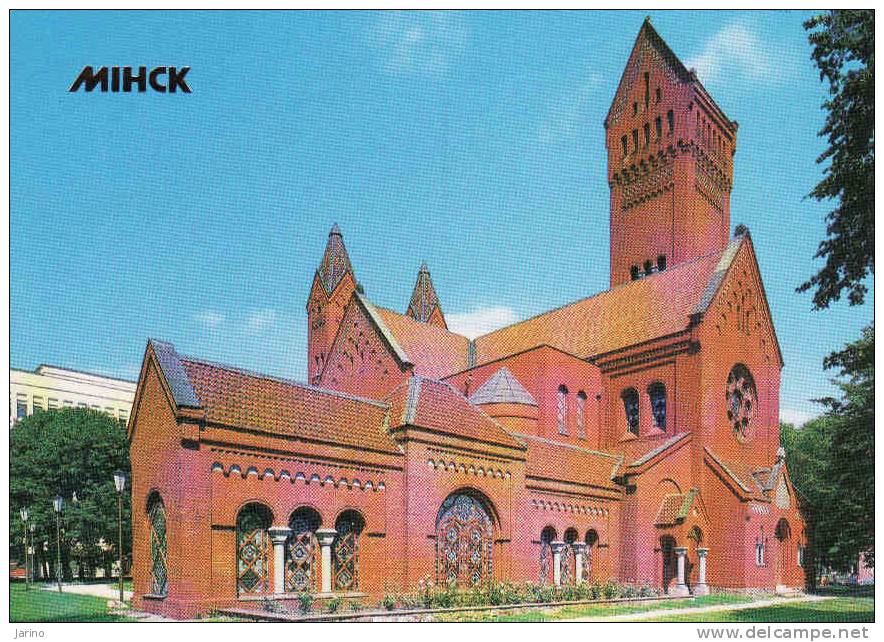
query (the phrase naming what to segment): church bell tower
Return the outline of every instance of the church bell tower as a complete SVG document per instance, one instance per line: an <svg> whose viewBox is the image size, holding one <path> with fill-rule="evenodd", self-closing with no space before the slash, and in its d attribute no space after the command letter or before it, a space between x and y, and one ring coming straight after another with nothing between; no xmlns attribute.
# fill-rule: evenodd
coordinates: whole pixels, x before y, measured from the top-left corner
<svg viewBox="0 0 884 642"><path fill-rule="evenodd" d="M728 241L730 230L730 194L733 176L733 157L736 147L737 123L729 119L709 95L693 71L685 67L646 19L642 25L605 121L610 198L610 287L646 276L722 249Z"/></svg>

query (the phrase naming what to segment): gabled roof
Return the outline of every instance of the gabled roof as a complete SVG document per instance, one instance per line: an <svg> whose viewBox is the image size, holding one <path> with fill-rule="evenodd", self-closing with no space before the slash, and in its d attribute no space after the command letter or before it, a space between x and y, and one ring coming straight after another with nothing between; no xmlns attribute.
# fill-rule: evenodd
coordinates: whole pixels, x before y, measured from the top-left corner
<svg viewBox="0 0 884 642"><path fill-rule="evenodd" d="M526 475L530 477L619 490L620 488L613 480L622 461L622 457L532 435L513 433L513 436L526 443L528 447L528 454L526 462Z"/></svg>
<svg viewBox="0 0 884 642"><path fill-rule="evenodd" d="M755 475L755 471L744 463L733 461L726 462L706 445L704 449L707 456L707 462L712 464L713 470L717 469L720 475L724 476L726 480L730 480L729 484L737 495L748 498L767 501L764 486Z"/></svg>
<svg viewBox="0 0 884 642"><path fill-rule="evenodd" d="M502 367L497 371L470 396L469 401L475 405L501 403L510 403L537 406L535 399L522 385L506 367Z"/></svg>
<svg viewBox="0 0 884 642"><path fill-rule="evenodd" d="M543 343L585 359L688 330L691 318L707 291L712 276L720 266L723 257L733 252L732 247L743 240L737 238L723 250L681 264L641 279L625 283L601 293L479 337L475 340L478 365Z"/></svg>
<svg viewBox="0 0 884 642"><path fill-rule="evenodd" d="M179 355L171 343L151 341L162 374L172 392L176 405L204 409L206 423L237 429L259 432L274 436L394 454L402 454L384 430L389 408L386 404L296 382Z"/></svg>
<svg viewBox="0 0 884 642"><path fill-rule="evenodd" d="M682 441L691 437L691 432L681 432L666 440L652 449L645 453L635 460L628 464L627 468L634 469L638 469L650 464L654 460L665 453L674 446Z"/></svg>
<svg viewBox="0 0 884 642"><path fill-rule="evenodd" d="M434 379L439 379L448 375L468 368L469 339L433 324L421 323L408 316L367 303L372 308L391 339L402 351L405 361L413 365L415 374Z"/></svg>
<svg viewBox="0 0 884 642"><path fill-rule="evenodd" d="M326 292L331 295L346 273L353 273L349 257L345 247L340 229L336 222L331 229L328 238L327 244L317 273Z"/></svg>
<svg viewBox="0 0 884 642"><path fill-rule="evenodd" d="M496 422L471 404L462 394L449 384L418 376L412 376L404 383L393 390L387 398L391 410L390 421L390 431L395 432L401 428L411 426L442 434L494 444L523 451L526 447L511 436Z"/></svg>
<svg viewBox="0 0 884 642"><path fill-rule="evenodd" d="M438 318L441 322L441 327L448 328L443 316L439 300L431 279L427 264L423 263L420 268L417 279L406 314L418 322L427 323L433 319L434 313L438 311Z"/></svg>
<svg viewBox="0 0 884 642"><path fill-rule="evenodd" d="M686 493L667 494L662 501L655 520L655 525L660 526L672 526L683 522L689 514L690 509L699 491L697 488L692 488Z"/></svg>

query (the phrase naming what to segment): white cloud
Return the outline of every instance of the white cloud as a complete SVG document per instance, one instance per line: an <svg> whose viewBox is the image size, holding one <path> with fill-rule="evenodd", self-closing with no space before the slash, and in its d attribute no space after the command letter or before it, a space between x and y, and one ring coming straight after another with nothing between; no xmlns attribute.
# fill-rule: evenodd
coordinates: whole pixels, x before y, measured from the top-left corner
<svg viewBox="0 0 884 642"><path fill-rule="evenodd" d="M213 329L222 325L225 321L225 317L223 314L213 310L204 310L194 315L193 318L199 324L207 328Z"/></svg>
<svg viewBox="0 0 884 642"><path fill-rule="evenodd" d="M509 307L494 307L480 308L466 313L446 315L446 322L451 331L472 339L502 327L515 323L518 319L516 313Z"/></svg>
<svg viewBox="0 0 884 642"><path fill-rule="evenodd" d="M821 413L817 412L813 412L812 408L798 409L780 407L780 421L784 423L790 423L797 427L801 426L805 423L816 417Z"/></svg>
<svg viewBox="0 0 884 642"><path fill-rule="evenodd" d="M589 77L566 96L560 100L556 100L550 107L547 114L538 127L538 137L545 142L552 142L558 139L568 138L585 133L586 123L595 98L598 99L597 91L603 81L600 75L596 74Z"/></svg>
<svg viewBox="0 0 884 642"><path fill-rule="evenodd" d="M246 329L252 334L262 334L266 329L274 324L276 320L276 312L272 309L267 308L255 311L249 314L246 321Z"/></svg>
<svg viewBox="0 0 884 642"><path fill-rule="evenodd" d="M723 80L735 77L757 82L777 84L789 78L795 69L795 61L793 55L777 45L765 42L748 26L740 21L725 26L708 39L700 52L686 61L686 66L695 69L701 82L707 85Z"/></svg>
<svg viewBox="0 0 884 642"><path fill-rule="evenodd" d="M370 41L377 54L376 60L383 71L391 75L410 74L444 75L463 50L466 39L466 26L461 15L448 11L388 11L377 14L377 20L370 33Z"/></svg>

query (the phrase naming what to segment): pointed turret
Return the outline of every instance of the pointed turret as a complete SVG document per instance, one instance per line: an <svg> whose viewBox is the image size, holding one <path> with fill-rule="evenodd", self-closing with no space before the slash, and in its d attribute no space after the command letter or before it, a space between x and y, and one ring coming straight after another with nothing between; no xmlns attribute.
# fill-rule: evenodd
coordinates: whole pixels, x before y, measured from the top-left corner
<svg viewBox="0 0 884 642"><path fill-rule="evenodd" d="M422 263L408 309L406 313L418 322L434 324L447 330L447 327L436 292L433 285L426 263Z"/></svg>
<svg viewBox="0 0 884 642"><path fill-rule="evenodd" d="M308 314L308 378L311 383L318 383L345 308L357 286L351 263L344 244L340 228L334 223L329 233L325 251L316 273L307 306Z"/></svg>

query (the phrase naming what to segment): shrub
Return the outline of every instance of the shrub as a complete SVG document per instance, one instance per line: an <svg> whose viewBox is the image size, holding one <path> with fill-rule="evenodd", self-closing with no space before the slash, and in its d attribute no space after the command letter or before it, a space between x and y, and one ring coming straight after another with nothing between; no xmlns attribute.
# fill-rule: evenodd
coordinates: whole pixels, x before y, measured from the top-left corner
<svg viewBox="0 0 884 642"><path fill-rule="evenodd" d="M297 594L297 599L298 607L301 613L308 613L312 608L314 600L314 596L308 592L302 592Z"/></svg>
<svg viewBox="0 0 884 642"><path fill-rule="evenodd" d="M385 594L380 603L380 607L385 609L391 611L395 608L397 600L396 601L396 596L389 594Z"/></svg>
<svg viewBox="0 0 884 642"><path fill-rule="evenodd" d="M329 599L326 603L326 608L327 612L332 613L336 613L339 609L343 601L342 598L336 596Z"/></svg>

